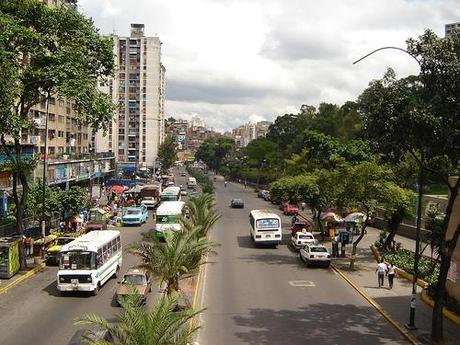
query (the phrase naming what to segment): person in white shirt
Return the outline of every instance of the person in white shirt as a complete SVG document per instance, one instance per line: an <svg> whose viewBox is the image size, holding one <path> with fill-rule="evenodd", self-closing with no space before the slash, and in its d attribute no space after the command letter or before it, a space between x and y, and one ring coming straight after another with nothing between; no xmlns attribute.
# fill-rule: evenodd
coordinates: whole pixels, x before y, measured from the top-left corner
<svg viewBox="0 0 460 345"><path fill-rule="evenodd" d="M396 273L396 267L392 264L390 263L388 266L388 272L387 274L388 278L389 288L392 289L395 275Z"/></svg>
<svg viewBox="0 0 460 345"><path fill-rule="evenodd" d="M388 267L387 266L384 262L382 258L380 262L377 266L376 271L378 275L378 282L379 288L383 286L384 284L384 279L385 275L388 271Z"/></svg>

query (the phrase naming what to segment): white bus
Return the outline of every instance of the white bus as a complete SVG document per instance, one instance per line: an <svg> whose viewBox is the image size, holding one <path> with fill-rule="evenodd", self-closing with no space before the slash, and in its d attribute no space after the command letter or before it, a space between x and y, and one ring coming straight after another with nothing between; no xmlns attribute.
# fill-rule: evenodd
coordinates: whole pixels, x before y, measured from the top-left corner
<svg viewBox="0 0 460 345"><path fill-rule="evenodd" d="M70 291L85 291L92 292L95 296L103 284L113 276L116 277L121 266L122 262L122 245L119 231L106 230L100 231L93 231L78 238L62 247L60 251L59 266L59 270L57 274L57 289L63 293Z"/></svg>
<svg viewBox="0 0 460 345"><path fill-rule="evenodd" d="M190 177L188 178L187 187L189 188L193 188L197 186L197 182L195 177Z"/></svg>
<svg viewBox="0 0 460 345"><path fill-rule="evenodd" d="M169 231L181 231L182 227L179 221L180 217L185 215L186 208L185 207L185 202L179 201L168 201L160 204L156 211L156 222L155 229L157 238L164 239Z"/></svg>
<svg viewBox="0 0 460 345"><path fill-rule="evenodd" d="M166 187L160 195L160 200L163 201L180 201L181 199L180 191L180 187Z"/></svg>
<svg viewBox="0 0 460 345"><path fill-rule="evenodd" d="M250 219L250 234L255 246L256 245L261 244L268 245L272 245L276 246L281 243L282 237L281 219L277 214L273 213L268 210L252 210L249 217Z"/></svg>

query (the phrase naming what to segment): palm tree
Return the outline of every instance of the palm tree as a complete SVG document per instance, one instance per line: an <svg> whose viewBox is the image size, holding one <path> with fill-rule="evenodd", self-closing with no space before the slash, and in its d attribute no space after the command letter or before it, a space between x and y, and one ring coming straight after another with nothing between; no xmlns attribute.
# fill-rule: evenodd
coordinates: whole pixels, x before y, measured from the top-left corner
<svg viewBox="0 0 460 345"><path fill-rule="evenodd" d="M116 322L113 323L100 316L93 314L88 314L76 320L76 325L89 325L99 330L106 331L110 334L110 340L100 340L94 331L89 331L90 335L85 339L88 345L106 345L110 344L121 345L184 345L190 342L192 334L197 330L197 327L190 326L190 321L203 310L197 310L187 309L179 311L174 311L179 297L175 294L162 296L160 300L149 310L143 307L139 295L131 294L121 301L122 309L116 317Z"/></svg>
<svg viewBox="0 0 460 345"><path fill-rule="evenodd" d="M185 231L189 231L193 228L199 228L195 230L197 238L206 237L211 228L215 225L220 218L220 215L215 211L214 204L214 197L210 194L203 194L191 199L187 202L188 216L187 218L182 220L182 225Z"/></svg>
<svg viewBox="0 0 460 345"><path fill-rule="evenodd" d="M179 291L179 281L197 274L200 266L206 263L201 260L207 255L214 253L213 249L216 245L204 237L198 237L196 233L202 230L200 227L191 227L189 231L175 232L171 232L166 238L165 242L162 242L156 238L155 234L151 233L147 234L142 242L134 243L129 250L132 254L140 256L143 262L142 266L150 271L158 277L160 286L164 283L166 284L166 293L169 294Z"/></svg>

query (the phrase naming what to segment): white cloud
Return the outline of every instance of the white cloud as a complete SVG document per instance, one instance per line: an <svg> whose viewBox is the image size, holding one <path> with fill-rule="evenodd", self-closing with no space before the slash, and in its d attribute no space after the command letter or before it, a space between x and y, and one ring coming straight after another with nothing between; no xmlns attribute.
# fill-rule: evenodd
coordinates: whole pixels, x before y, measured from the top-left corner
<svg viewBox="0 0 460 345"><path fill-rule="evenodd" d="M405 48L405 39L421 35L426 27L443 36L444 24L460 20L460 8L455 0L387 0L383 1L361 0L327 0L317 1L295 0L194 0L79 0L80 7L86 15L91 16L103 33L115 32L121 35L129 35L129 23L145 23L147 35L158 35L162 41L163 62L167 69L166 94L166 115L181 116L197 113L212 127L223 129L235 127L252 119L272 119L286 112L296 112L302 104L317 105L321 102L342 103L356 98L372 79L380 78L388 66L393 67L400 76L417 73L418 67L409 57L396 51L383 51L356 65L352 65L353 61L378 47L391 45Z"/></svg>

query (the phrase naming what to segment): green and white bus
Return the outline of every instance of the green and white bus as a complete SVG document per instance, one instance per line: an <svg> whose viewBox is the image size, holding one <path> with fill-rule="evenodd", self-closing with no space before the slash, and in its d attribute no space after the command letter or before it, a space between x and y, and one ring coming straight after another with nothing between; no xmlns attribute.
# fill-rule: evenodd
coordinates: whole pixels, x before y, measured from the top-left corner
<svg viewBox="0 0 460 345"><path fill-rule="evenodd" d="M160 200L163 201L180 201L181 199L180 191L180 187L166 187L160 195Z"/></svg>
<svg viewBox="0 0 460 345"><path fill-rule="evenodd" d="M103 284L112 277L116 277L122 264L122 248L120 232L112 230L101 230L88 233L63 246L60 251L59 266L59 270L57 274L57 289L63 293L73 291L83 291L92 292L95 296Z"/></svg>
<svg viewBox="0 0 460 345"><path fill-rule="evenodd" d="M182 227L179 221L180 217L185 215L186 210L185 206L185 202L179 201L165 201L167 202L162 202L156 211L156 222L155 229L157 238L164 239L169 231L181 231Z"/></svg>

